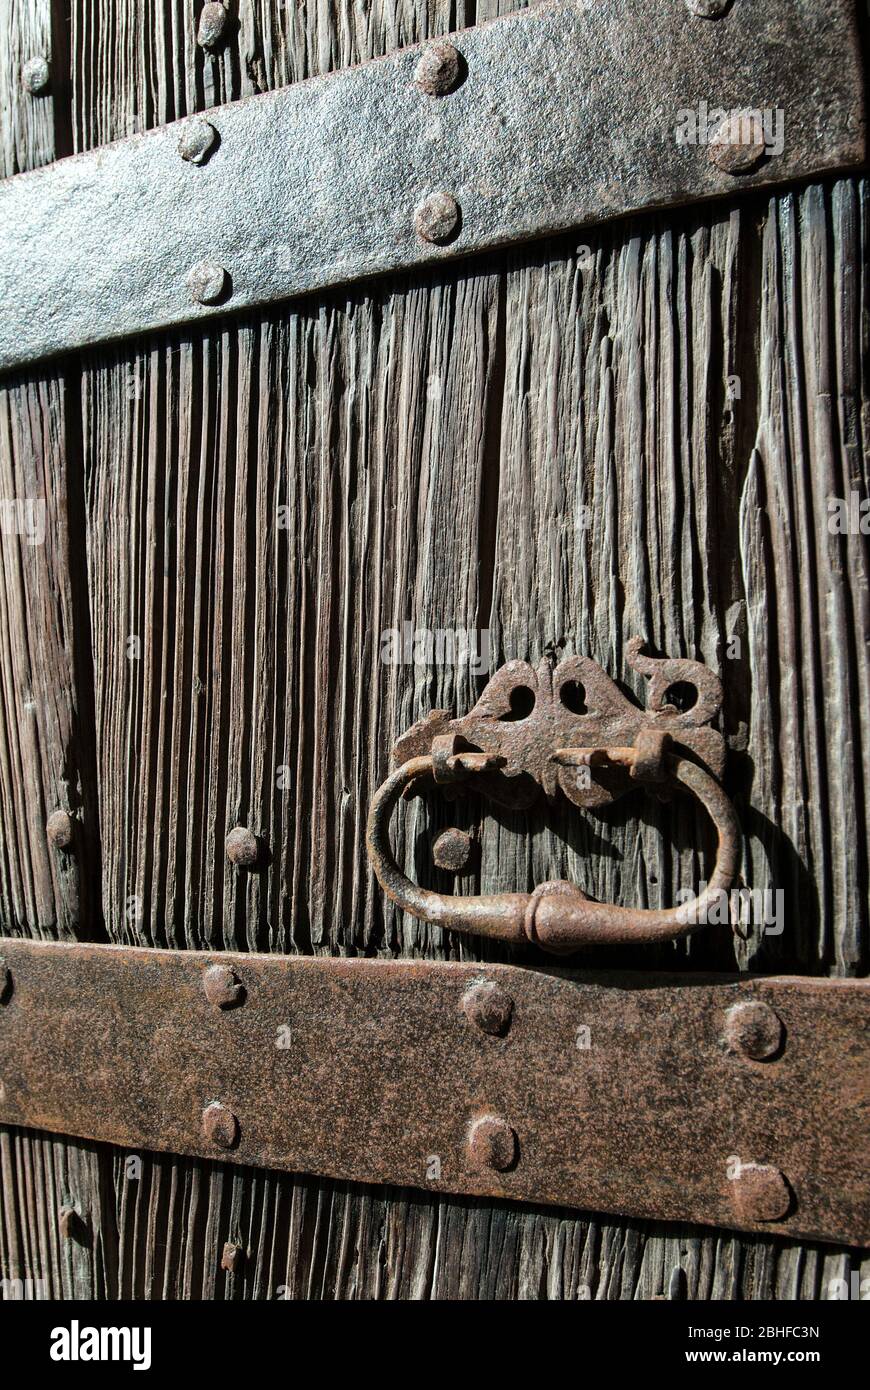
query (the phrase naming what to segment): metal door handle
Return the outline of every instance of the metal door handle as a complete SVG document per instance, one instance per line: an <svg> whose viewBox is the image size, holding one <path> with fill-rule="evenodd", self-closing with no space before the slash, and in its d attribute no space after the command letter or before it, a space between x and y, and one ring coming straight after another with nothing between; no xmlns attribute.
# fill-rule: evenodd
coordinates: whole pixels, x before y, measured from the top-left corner
<svg viewBox="0 0 870 1390"><path fill-rule="evenodd" d="M626 699L598 665L587 658L569 658L554 670L545 662L535 670L517 661L497 671L469 716L451 721L445 711L435 711L401 738L393 751L396 768L375 794L369 817L367 843L373 869L387 896L417 917L447 928L518 942L531 941L549 952L565 955L585 945L659 942L685 936L707 920L707 909L732 885L739 861L740 832L733 806L716 779L724 771L725 739L707 726L720 707L723 692L718 678L701 663L644 657L640 639L628 644L627 663L651 678L650 707L646 712ZM660 795L676 788L692 794L705 808L718 832L717 861L703 895L677 908L661 910L633 909L590 901L580 887L565 881L546 882L531 892L458 897L423 889L409 880L396 863L389 841L389 822L399 798L430 782L455 794L457 785L471 780L493 800L512 807L528 805L541 791L553 797L559 789L578 806L595 807L605 805L640 783ZM698 699L682 712L665 698L675 686L694 686ZM532 711L517 718L517 693L532 698Z"/></svg>

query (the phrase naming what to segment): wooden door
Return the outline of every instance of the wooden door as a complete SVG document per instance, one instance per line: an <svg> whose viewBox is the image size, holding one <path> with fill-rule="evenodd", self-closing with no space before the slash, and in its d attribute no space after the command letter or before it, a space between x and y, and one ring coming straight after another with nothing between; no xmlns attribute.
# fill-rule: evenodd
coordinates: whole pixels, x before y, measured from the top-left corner
<svg viewBox="0 0 870 1390"><path fill-rule="evenodd" d="M662 213L318 294L266 310L93 349L5 377L0 386L0 479L5 495L45 502L46 544L4 533L0 574L0 907L5 935L264 952L532 962L536 955L429 928L386 903L365 860L365 816L397 735L432 709L469 710L490 673L511 658L587 654L621 680L627 640L639 633L659 652L703 660L724 677L729 789L742 820L744 885L784 895L781 933L757 922L634 953L639 968L863 976L868 954L868 555L866 535L829 529L829 499L868 495L868 187L863 176L829 176L794 188ZM49 1297L260 1299L825 1299L832 1281L870 1272L858 1251L587 1213L259 1171L0 1128L0 1273L39 1282ZM13 0L0 15L0 166L5 177L222 103L335 70L521 7L519 0L374 0L362 5L239 0L234 39L215 57L198 46L192 0ZM705 845L690 809L625 807L602 821L559 809L532 823L520 814L479 818L481 892L571 877L602 901L665 905L703 871ZM485 660L384 662L384 634L404 627L474 633ZM227 832L247 825L269 847L269 865L255 876L234 875L222 851ZM410 811L401 848L409 862L448 815L420 805ZM55 855L45 825L56 809L73 815L83 840L74 861ZM51 54L52 92L36 101L15 75L33 53ZM245 1252L235 1271L220 1267L226 1241ZM64 1207L82 1218L76 1237L57 1218Z"/></svg>

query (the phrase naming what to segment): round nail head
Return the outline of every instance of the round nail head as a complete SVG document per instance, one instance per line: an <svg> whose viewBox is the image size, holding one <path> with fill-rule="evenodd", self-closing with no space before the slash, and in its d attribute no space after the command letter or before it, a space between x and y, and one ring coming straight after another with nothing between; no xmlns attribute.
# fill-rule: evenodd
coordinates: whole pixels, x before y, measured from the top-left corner
<svg viewBox="0 0 870 1390"><path fill-rule="evenodd" d="M510 1027L514 1005L513 998L494 981L482 981L471 987L463 997L462 1006L468 1020L483 1032L492 1036L504 1036Z"/></svg>
<svg viewBox="0 0 870 1390"><path fill-rule="evenodd" d="M64 810L56 810L49 817L46 824L46 832L49 842L56 848L60 850L68 850L72 847L74 835L74 827L72 817Z"/></svg>
<svg viewBox="0 0 870 1390"><path fill-rule="evenodd" d="M419 89L428 96L443 96L452 91L458 82L460 65L459 53L453 45L445 41L440 41L431 44L424 50L417 64L414 80Z"/></svg>
<svg viewBox="0 0 870 1390"><path fill-rule="evenodd" d="M473 1166L479 1169L492 1169L498 1171L506 1171L514 1166L517 1159L518 1143L515 1131L504 1119L496 1116L485 1116L474 1122L469 1133L468 1146L468 1156Z"/></svg>
<svg viewBox="0 0 870 1390"><path fill-rule="evenodd" d="M239 1132L239 1125L236 1117L226 1106L214 1101L203 1110L202 1129L204 1137L212 1144L219 1148L230 1149L237 1143Z"/></svg>
<svg viewBox="0 0 870 1390"><path fill-rule="evenodd" d="M771 1007L760 1001L748 1001L734 1004L726 1013L725 1030L725 1040L729 1050L750 1059L760 1061L769 1059L778 1052L782 1044L784 1033L782 1021Z"/></svg>
<svg viewBox="0 0 870 1390"><path fill-rule="evenodd" d="M214 964L207 969L203 977L203 987L206 997L210 1003L222 1009L229 1008L243 1001L246 992L234 971L228 966L221 964Z"/></svg>
<svg viewBox="0 0 870 1390"><path fill-rule="evenodd" d="M228 835L226 841L226 852L228 860L237 867L244 868L251 868L256 864L259 853L259 848L257 840L253 833L246 827L236 827Z"/></svg>
<svg viewBox="0 0 870 1390"><path fill-rule="evenodd" d="M459 226L460 212L458 203L449 193L441 191L429 195L417 208L415 214L415 225L418 235L425 241L440 245L449 242L455 235Z"/></svg>
<svg viewBox="0 0 870 1390"><path fill-rule="evenodd" d="M179 153L185 161L198 165L204 164L209 157L217 141L217 131L211 123L203 119L195 119L188 122L183 128L178 146Z"/></svg>
<svg viewBox="0 0 870 1390"><path fill-rule="evenodd" d="M48 91L50 78L50 73L48 61L43 55L37 55L27 61L22 67L22 82L25 89L30 95L42 95Z"/></svg>
<svg viewBox="0 0 870 1390"><path fill-rule="evenodd" d="M217 303L224 294L227 283L227 272L223 267L216 263L205 260L194 265L188 273L187 282L190 295L194 302L209 305Z"/></svg>
<svg viewBox="0 0 870 1390"><path fill-rule="evenodd" d="M208 0L201 11L197 32L197 44L208 51L218 48L227 36L230 17L225 5L214 0Z"/></svg>
<svg viewBox="0 0 870 1390"><path fill-rule="evenodd" d="M728 9L729 0L685 0L686 6L692 15L707 19L717 19Z"/></svg>
<svg viewBox="0 0 870 1390"><path fill-rule="evenodd" d="M792 1195L783 1173L776 1167L752 1163L742 1164L731 1183L733 1205L739 1220L749 1223L760 1222L776 1222L785 1217L791 1205Z"/></svg>
<svg viewBox="0 0 870 1390"><path fill-rule="evenodd" d="M456 874L463 872L469 866L472 850L472 839L468 833L457 828L450 828L439 835L434 842L432 849L433 861L438 868Z"/></svg>
<svg viewBox="0 0 870 1390"><path fill-rule="evenodd" d="M763 127L757 116L744 112L735 111L725 118L712 137L709 148L709 157L712 163L723 172L733 176L748 173L755 169L764 157L766 147Z"/></svg>

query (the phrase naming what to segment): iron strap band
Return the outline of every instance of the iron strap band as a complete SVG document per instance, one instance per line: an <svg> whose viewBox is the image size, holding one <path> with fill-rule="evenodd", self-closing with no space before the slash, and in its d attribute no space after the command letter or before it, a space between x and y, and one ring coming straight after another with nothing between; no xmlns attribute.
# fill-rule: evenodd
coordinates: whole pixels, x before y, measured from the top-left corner
<svg viewBox="0 0 870 1390"><path fill-rule="evenodd" d="M0 939L0 1122L110 1142L133 1151L152 1149L338 1178L518 1200L862 1245L870 1242L868 1150L868 981L584 974L498 965L241 955Z"/></svg>
<svg viewBox="0 0 870 1390"><path fill-rule="evenodd" d="M0 369L14 368L50 355L258 305L389 271L405 269L650 209L678 205L855 166L864 160L863 79L853 0L738 0L706 7L680 0L559 0L453 35L454 58L424 46L225 106L7 180L0 187ZM737 144L717 137L723 113L756 111Z"/></svg>

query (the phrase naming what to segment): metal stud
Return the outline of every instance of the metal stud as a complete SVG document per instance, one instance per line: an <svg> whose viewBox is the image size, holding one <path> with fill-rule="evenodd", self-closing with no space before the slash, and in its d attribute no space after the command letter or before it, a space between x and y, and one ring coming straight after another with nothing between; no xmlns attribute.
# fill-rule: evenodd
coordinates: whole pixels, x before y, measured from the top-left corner
<svg viewBox="0 0 870 1390"><path fill-rule="evenodd" d="M83 1243L87 1234L87 1228L83 1219L74 1206L70 1205L65 1205L60 1208L58 1215L58 1224L61 1237L65 1240L73 1240L79 1243Z"/></svg>
<svg viewBox="0 0 870 1390"><path fill-rule="evenodd" d="M469 1021L482 1031L492 1036L503 1036L510 1027L514 1006L514 999L494 981L481 981L466 992L462 1000L462 1007Z"/></svg>
<svg viewBox="0 0 870 1390"><path fill-rule="evenodd" d="M201 11L197 32L197 42L200 47L210 51L219 48L228 35L230 16L224 4L218 3L214 0L208 0Z"/></svg>
<svg viewBox="0 0 870 1390"><path fill-rule="evenodd" d="M237 1273L244 1256L244 1251L240 1246L232 1242L226 1242L223 1247L221 1262L221 1269L228 1272L233 1273Z"/></svg>
<svg viewBox="0 0 870 1390"><path fill-rule="evenodd" d="M433 861L438 868L456 874L462 873L468 866L471 858L473 843L471 836L466 832L456 828L450 828L439 835L433 843L432 851Z"/></svg>
<svg viewBox="0 0 870 1390"><path fill-rule="evenodd" d="M763 126L757 116L744 112L735 111L729 114L720 125L711 140L709 148L709 159L721 171L734 176L752 172L765 156L766 144Z"/></svg>
<svg viewBox="0 0 870 1390"><path fill-rule="evenodd" d="M439 245L449 243L458 232L461 215L460 207L451 194L440 191L429 195L415 210L415 227L418 234L423 240Z"/></svg>
<svg viewBox="0 0 870 1390"><path fill-rule="evenodd" d="M204 1109L202 1117L202 1131L205 1138L215 1146L227 1150L234 1147L239 1138L239 1123L237 1117L225 1106L218 1102L212 1102Z"/></svg>
<svg viewBox="0 0 870 1390"><path fill-rule="evenodd" d="M729 1050L756 1061L766 1060L774 1056L781 1048L784 1032L782 1021L774 1010L762 1001L753 1000L734 1004L726 1014L724 1037Z"/></svg>
<svg viewBox="0 0 870 1390"><path fill-rule="evenodd" d="M203 987L206 997L210 1003L222 1009L230 1008L243 1002L246 994L245 987L240 983L236 974L229 966L217 963L209 967L203 977Z"/></svg>
<svg viewBox="0 0 870 1390"><path fill-rule="evenodd" d="M44 55L36 55L27 61L22 67L22 84L28 93L35 96L42 95L48 91L50 79L50 71L48 61Z"/></svg>
<svg viewBox="0 0 870 1390"><path fill-rule="evenodd" d="M727 9L731 0L685 0L687 9L695 16L708 19L715 19L721 17Z"/></svg>
<svg viewBox="0 0 870 1390"><path fill-rule="evenodd" d="M518 1153L518 1142L516 1132L502 1117L487 1115L475 1121L470 1129L467 1148L468 1157L473 1166L479 1169L493 1169L497 1171L507 1171L516 1164Z"/></svg>
<svg viewBox="0 0 870 1390"><path fill-rule="evenodd" d="M220 264L204 260L194 265L188 273L187 282L190 295L194 302L209 305L217 303L225 293L228 280L227 272Z"/></svg>
<svg viewBox="0 0 870 1390"><path fill-rule="evenodd" d="M246 827L239 826L233 829L227 837L225 845L227 857L231 863L240 868L252 868L256 863L259 856L259 847L257 839L251 830Z"/></svg>
<svg viewBox="0 0 870 1390"><path fill-rule="evenodd" d="M779 1221L787 1215L792 1204L792 1193L782 1172L774 1166L751 1163L742 1164L730 1183L734 1208L739 1220L749 1223Z"/></svg>
<svg viewBox="0 0 870 1390"><path fill-rule="evenodd" d="M46 825L46 834L49 841L56 849L67 851L72 847L74 838L74 824L71 816L67 811L58 809L49 816Z"/></svg>
<svg viewBox="0 0 870 1390"><path fill-rule="evenodd" d="M428 96L443 96L452 91L458 83L460 72L460 55L453 45L445 41L438 41L428 46L421 55L415 71L414 81L420 90Z"/></svg>
<svg viewBox="0 0 870 1390"><path fill-rule="evenodd" d="M218 139L217 131L209 121L198 118L187 122L182 131L178 147L179 153L183 159L198 166L204 164L210 156Z"/></svg>

